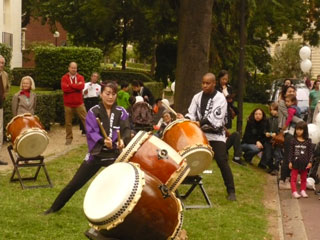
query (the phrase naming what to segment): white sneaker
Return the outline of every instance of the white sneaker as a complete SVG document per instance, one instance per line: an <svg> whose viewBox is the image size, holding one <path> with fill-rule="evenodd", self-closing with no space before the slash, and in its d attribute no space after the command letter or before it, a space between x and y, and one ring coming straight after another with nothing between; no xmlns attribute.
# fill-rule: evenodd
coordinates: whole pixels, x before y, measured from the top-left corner
<svg viewBox="0 0 320 240"><path fill-rule="evenodd" d="M299 195L297 191L296 191L292 193L292 197L298 199L301 197L300 193Z"/></svg>
<svg viewBox="0 0 320 240"><path fill-rule="evenodd" d="M281 180L279 182L279 189L282 190L290 190L291 188L290 182Z"/></svg>
<svg viewBox="0 0 320 240"><path fill-rule="evenodd" d="M308 198L308 193L307 195L306 191L302 190L300 193L303 198Z"/></svg>

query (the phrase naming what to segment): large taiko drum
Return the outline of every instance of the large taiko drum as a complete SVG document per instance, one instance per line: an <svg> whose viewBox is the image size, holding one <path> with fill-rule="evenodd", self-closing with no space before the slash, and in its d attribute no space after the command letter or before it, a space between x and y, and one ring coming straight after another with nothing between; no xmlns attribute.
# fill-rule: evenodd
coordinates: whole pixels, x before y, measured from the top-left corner
<svg viewBox="0 0 320 240"><path fill-rule="evenodd" d="M36 157L42 154L45 150L49 142L49 138L48 138L47 134L37 116L34 116L28 113L25 114L17 115L7 124L6 129L7 138L12 142L14 151L16 151L21 157L28 158Z"/></svg>
<svg viewBox="0 0 320 240"><path fill-rule="evenodd" d="M190 169L189 175L193 176L197 175L201 173L209 167L212 161L213 155L214 154L211 148L205 135L195 122L189 120L183 119L179 119L169 124L164 131L162 139L167 143L174 149L179 152L182 157L186 159Z"/></svg>
<svg viewBox="0 0 320 240"><path fill-rule="evenodd" d="M131 240L157 240L176 239L181 230L183 217L181 203L166 187L161 181L154 176L141 170L137 164L129 163L114 163L100 172L90 185L86 193L83 206L85 214L91 226L100 232L103 236L111 238Z"/></svg>
<svg viewBox="0 0 320 240"><path fill-rule="evenodd" d="M138 163L143 170L147 171L158 178L162 183L166 184L171 191L175 191L176 189L187 176L190 170L185 160L171 147L166 143L160 139L154 136L150 133L143 131L139 131L126 147L121 153L115 162L131 162Z"/></svg>

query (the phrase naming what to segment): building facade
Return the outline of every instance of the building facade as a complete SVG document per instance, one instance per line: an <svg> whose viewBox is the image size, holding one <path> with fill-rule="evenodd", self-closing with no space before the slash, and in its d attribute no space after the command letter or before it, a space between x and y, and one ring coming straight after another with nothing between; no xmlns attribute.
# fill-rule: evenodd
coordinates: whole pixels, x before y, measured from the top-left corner
<svg viewBox="0 0 320 240"><path fill-rule="evenodd" d="M12 53L11 68L18 67L22 67L22 52L21 29L21 20L22 0L0 0L0 42L6 44L12 48Z"/></svg>

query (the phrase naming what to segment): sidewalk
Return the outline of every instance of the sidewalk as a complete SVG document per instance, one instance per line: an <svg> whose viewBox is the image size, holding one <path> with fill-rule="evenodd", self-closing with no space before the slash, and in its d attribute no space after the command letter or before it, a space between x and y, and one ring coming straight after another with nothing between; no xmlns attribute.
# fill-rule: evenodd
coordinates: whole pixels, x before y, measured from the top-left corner
<svg viewBox="0 0 320 240"><path fill-rule="evenodd" d="M42 155L45 157L45 161L47 162L66 153L67 152L86 143L86 137L81 135L81 132L78 125L73 126L73 141L71 145L65 145L65 130L64 126L60 126L59 124L54 124L56 125L52 125L51 129L48 133L49 139L49 143L46 149ZM0 152L0 157L2 161L8 162L8 165L0 165L0 171L7 171L13 168L11 158L10 160L9 154L7 148L10 143L4 142Z"/></svg>

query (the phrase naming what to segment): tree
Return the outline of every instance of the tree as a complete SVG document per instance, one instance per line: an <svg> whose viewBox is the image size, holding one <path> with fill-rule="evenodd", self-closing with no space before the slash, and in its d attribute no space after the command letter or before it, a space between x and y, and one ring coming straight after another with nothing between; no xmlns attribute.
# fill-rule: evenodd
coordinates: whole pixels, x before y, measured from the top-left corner
<svg viewBox="0 0 320 240"><path fill-rule="evenodd" d="M295 41L291 40L293 41L288 41L282 48L277 51L276 52L274 57L272 60L272 66L273 74L278 77L286 77L284 78L293 77L297 77L301 75L300 62L299 51L302 45L299 41Z"/></svg>
<svg viewBox="0 0 320 240"><path fill-rule="evenodd" d="M179 18L178 48L175 93L175 108L180 112L185 113L188 106L193 95L201 89L201 84L202 76L208 71L209 65L210 36L211 30L213 0L204 0L200 1L196 0L187 0L180 1Z"/></svg>

